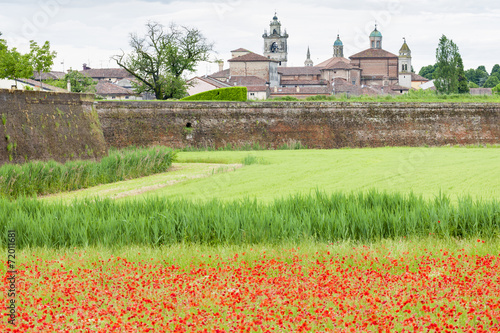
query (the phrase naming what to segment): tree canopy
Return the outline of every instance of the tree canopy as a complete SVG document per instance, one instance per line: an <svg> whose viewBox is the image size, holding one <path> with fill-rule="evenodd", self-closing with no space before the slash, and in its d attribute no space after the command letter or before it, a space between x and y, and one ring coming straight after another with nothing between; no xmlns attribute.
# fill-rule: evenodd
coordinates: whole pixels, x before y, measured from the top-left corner
<svg viewBox="0 0 500 333"><path fill-rule="evenodd" d="M50 51L50 44L47 40L41 48L35 41L30 41L30 52L27 54L22 54L15 48L9 49L5 40L0 39L0 78L6 78L15 80L17 86L17 79L24 78L29 78L33 76L33 72L36 71L39 73L39 78L41 78L41 73L50 71L53 64L53 61L56 56L56 52Z"/></svg>
<svg viewBox="0 0 500 333"><path fill-rule="evenodd" d="M500 84L500 81L496 75L491 75L486 81L483 86L483 87L488 88L493 88Z"/></svg>
<svg viewBox="0 0 500 333"><path fill-rule="evenodd" d="M49 72L51 69L55 58L57 54L55 51L50 51L50 44L47 40L41 48L35 41L31 40L30 43L30 51L29 55L33 70L39 74L39 80L42 85L41 74L43 72Z"/></svg>
<svg viewBox="0 0 500 333"><path fill-rule="evenodd" d="M422 67L418 74L430 80L434 79L433 75L437 67L437 64L433 64L435 65L430 65Z"/></svg>
<svg viewBox="0 0 500 333"><path fill-rule="evenodd" d="M146 25L147 31L145 37L140 37L136 34L130 34L130 45L133 51L127 55L123 52L119 55L113 56L118 65L135 77L139 82L136 86L137 93L148 92L153 93L157 99L181 98L185 96L187 84L183 75L190 72L194 72L197 64L202 61L208 61L210 53L213 49L213 44L208 41L197 28L180 27L172 23L167 30L160 23L150 22Z"/></svg>
<svg viewBox="0 0 500 333"><path fill-rule="evenodd" d="M434 73L433 72L434 83L438 92L446 94L461 93L469 93L468 80L464 68L462 59L457 45L450 39L449 39L444 35L441 36L438 46L436 50L436 63L437 67Z"/></svg>
<svg viewBox="0 0 500 333"><path fill-rule="evenodd" d="M15 80L17 86L17 79L24 78L30 78L33 74L33 69L31 65L30 58L29 54L23 55L16 50L18 49L14 48L9 50L5 43L0 43L3 45L0 49L0 78L5 78Z"/></svg>

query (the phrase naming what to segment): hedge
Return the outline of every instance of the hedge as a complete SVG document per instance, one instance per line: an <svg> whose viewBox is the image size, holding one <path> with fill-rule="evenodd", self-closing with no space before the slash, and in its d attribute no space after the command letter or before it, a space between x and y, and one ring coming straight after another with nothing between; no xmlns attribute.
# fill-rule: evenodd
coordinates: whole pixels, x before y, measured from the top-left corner
<svg viewBox="0 0 500 333"><path fill-rule="evenodd" d="M230 87L228 88L222 88L208 91L197 94L183 98L181 101L247 101L247 87Z"/></svg>

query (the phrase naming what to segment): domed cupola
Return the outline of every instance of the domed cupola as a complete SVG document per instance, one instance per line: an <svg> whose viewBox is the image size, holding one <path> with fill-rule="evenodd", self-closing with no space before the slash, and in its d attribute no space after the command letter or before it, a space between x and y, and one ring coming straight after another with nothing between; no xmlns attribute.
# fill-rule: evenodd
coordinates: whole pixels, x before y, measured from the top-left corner
<svg viewBox="0 0 500 333"><path fill-rule="evenodd" d="M378 32L377 25L375 25L375 29L374 30L370 35L370 48L375 49L382 49L382 35L379 30Z"/></svg>
<svg viewBox="0 0 500 333"><path fill-rule="evenodd" d="M333 45L334 51L333 56L336 57L342 57L344 56L343 51L343 44L339 37L339 35L337 35L337 38L335 42L334 43L334 47Z"/></svg>

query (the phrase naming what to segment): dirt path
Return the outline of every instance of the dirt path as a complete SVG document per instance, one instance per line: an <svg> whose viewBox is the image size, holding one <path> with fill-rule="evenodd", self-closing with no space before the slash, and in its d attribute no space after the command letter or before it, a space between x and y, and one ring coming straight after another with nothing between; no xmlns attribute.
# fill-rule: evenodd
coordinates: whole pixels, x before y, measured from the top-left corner
<svg viewBox="0 0 500 333"><path fill-rule="evenodd" d="M213 173L208 173L204 174L201 174L189 176L185 178L176 180L170 180L164 183L147 186L132 190L123 192L112 197L112 199L118 199L141 194L162 188L169 186L189 180L196 179L205 178L209 177L213 175ZM242 164L214 164L213 166L217 167L224 172L231 172L243 166ZM221 171L217 171L216 173L221 173Z"/></svg>

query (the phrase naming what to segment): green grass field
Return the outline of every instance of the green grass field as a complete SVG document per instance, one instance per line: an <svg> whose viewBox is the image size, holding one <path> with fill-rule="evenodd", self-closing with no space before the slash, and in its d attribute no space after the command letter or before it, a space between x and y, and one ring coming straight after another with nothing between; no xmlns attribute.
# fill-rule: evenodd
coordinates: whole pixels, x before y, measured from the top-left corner
<svg viewBox="0 0 500 333"><path fill-rule="evenodd" d="M374 188L380 191L405 194L412 192L430 200L441 192L447 194L454 202L458 197L467 196L487 200L500 198L500 148L466 148L462 147L416 148L393 148L324 150L242 151L180 152L177 156L177 166L186 166L190 163L234 164L243 163L246 158L253 157L254 163L238 169L217 167L210 177L195 178L165 186L155 187L169 181L172 176L182 177L182 170L172 174L156 175L135 180L91 188L83 191L52 196L49 200L70 199L99 196L114 198L118 188L123 187L129 190L136 186L149 188L149 191L138 191L136 196L127 195L123 200L138 197L156 196L173 199L208 200L215 198L225 200L252 198L265 202L299 193L306 194L319 190L326 193L367 191Z"/></svg>

